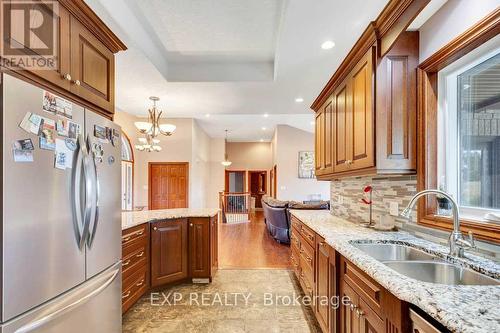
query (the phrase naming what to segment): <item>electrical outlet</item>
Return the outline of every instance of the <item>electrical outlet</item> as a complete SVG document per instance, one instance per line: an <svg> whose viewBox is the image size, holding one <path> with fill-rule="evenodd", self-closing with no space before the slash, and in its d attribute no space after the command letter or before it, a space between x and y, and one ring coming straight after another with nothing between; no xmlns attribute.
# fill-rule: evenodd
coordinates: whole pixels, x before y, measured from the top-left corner
<svg viewBox="0 0 500 333"><path fill-rule="evenodd" d="M399 206L398 202L394 201L393 201L391 202L390 203L390 209L389 211L390 215L394 216L398 216L399 214Z"/></svg>

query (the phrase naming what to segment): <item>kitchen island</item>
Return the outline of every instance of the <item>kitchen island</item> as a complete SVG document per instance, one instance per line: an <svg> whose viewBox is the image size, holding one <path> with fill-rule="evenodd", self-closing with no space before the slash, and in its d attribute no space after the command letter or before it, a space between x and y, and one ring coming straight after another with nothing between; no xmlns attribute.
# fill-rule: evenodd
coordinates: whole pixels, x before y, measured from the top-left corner
<svg viewBox="0 0 500 333"><path fill-rule="evenodd" d="M360 270L356 274L364 288L386 291L396 299L402 301L401 309L407 309L402 311L400 321L403 327L408 319L408 304L415 306L447 329L453 332L500 332L500 310L498 306L500 299L500 286L498 282L500 275L500 265L487 259L467 253L464 259L449 256L447 247L421 239L404 232L379 232L372 229L365 228L332 215L327 211L296 211L292 211L292 244L297 237L294 233L301 235L300 227L310 230L331 248L340 259L337 268L340 272L338 275L340 292L354 284L349 271ZM497 280L497 285L449 285L425 282L410 278L391 269L380 261L355 246L360 243L398 244L418 249L437 257L441 260L480 272ZM346 314L353 310L341 309L337 318L344 320ZM383 296L373 296L379 304L371 303L383 307ZM356 311L363 318L369 319L366 311ZM382 318L385 309L376 309L379 313ZM368 310L372 309L362 302ZM385 321L390 321L390 314ZM318 260L317 267L322 264ZM344 275L348 278L342 281ZM358 304L353 304L354 310ZM363 294L364 290L358 293Z"/></svg>
<svg viewBox="0 0 500 333"><path fill-rule="evenodd" d="M122 212L122 267L123 273L122 296L122 312L126 311L145 293L152 288L157 288L171 284L185 282L210 283L218 267L218 209L196 209L182 208L176 209L153 210Z"/></svg>

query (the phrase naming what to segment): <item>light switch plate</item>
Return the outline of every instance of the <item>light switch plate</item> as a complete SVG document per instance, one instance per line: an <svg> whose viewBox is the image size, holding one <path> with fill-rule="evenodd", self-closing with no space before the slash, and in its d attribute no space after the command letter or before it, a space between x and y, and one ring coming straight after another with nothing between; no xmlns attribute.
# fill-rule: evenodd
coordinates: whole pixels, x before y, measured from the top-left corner
<svg viewBox="0 0 500 333"><path fill-rule="evenodd" d="M390 203L390 212L389 210L390 215L394 216L398 216L399 214L399 206L398 202L394 201L393 201L391 202Z"/></svg>

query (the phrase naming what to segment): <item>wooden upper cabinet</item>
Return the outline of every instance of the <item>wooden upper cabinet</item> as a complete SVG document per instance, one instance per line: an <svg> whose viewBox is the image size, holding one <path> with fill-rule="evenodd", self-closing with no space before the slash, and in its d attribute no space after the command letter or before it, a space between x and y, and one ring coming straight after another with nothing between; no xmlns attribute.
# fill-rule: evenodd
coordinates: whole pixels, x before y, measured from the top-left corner
<svg viewBox="0 0 500 333"><path fill-rule="evenodd" d="M410 174L416 172L416 71L418 64L418 32L403 32L392 47L383 58L377 59L377 48L376 44L368 48L368 50L345 76L344 80L336 85L331 94L317 111L316 138L316 151L317 164L320 168L317 174L318 179L326 180L358 175L395 174ZM327 110L331 110L331 128L328 127ZM332 166L328 167L328 157L332 158ZM326 147L332 147L328 151L331 155L327 154Z"/></svg>
<svg viewBox="0 0 500 333"><path fill-rule="evenodd" d="M187 278L189 273L188 262L188 219L178 219L152 223L151 228L151 286L153 287L181 280Z"/></svg>
<svg viewBox="0 0 500 333"><path fill-rule="evenodd" d="M6 66L11 74L35 83L60 95L111 118L114 111L114 54L127 48L88 6L83 0L60 0L53 3L44 3L40 1L33 1L27 4L5 1L1 9L7 19L13 18L13 22L2 22L6 26L5 39L0 42L4 48L10 46L12 56L24 56L16 61L16 65ZM34 33L35 39L29 37L24 32L25 26L23 18L43 22L54 22L54 24L41 24ZM51 65L40 69L31 65L17 66L21 63L31 64L40 62L44 58L46 63ZM26 6L32 6L33 17L23 14L28 12ZM8 16L8 12L14 13L18 11L22 16L18 17L14 14Z"/></svg>
<svg viewBox="0 0 500 333"><path fill-rule="evenodd" d="M71 16L71 73L72 79L71 92L76 94L99 107L113 114L114 104L114 54L102 43L85 27L75 18Z"/></svg>
<svg viewBox="0 0 500 333"><path fill-rule="evenodd" d="M349 115L351 107L350 106L350 89L348 89L348 80L343 81L333 93L333 128L332 132L334 149L334 153L333 172L337 173L348 170L350 153L350 142L351 124Z"/></svg>
<svg viewBox="0 0 500 333"><path fill-rule="evenodd" d="M377 87L378 91L376 103L376 110L378 122L378 133L376 142L378 167L385 170L399 170L406 173L416 172L416 88L416 69L418 65L419 49L419 32L404 32L396 41L391 50L381 59L377 68Z"/></svg>
<svg viewBox="0 0 500 333"><path fill-rule="evenodd" d="M316 173L323 174L333 172L333 101L330 97L325 103L316 117L316 129L320 134L315 138L316 146L316 150L318 153L316 156Z"/></svg>
<svg viewBox="0 0 500 333"><path fill-rule="evenodd" d="M348 165L349 169L354 170L366 168L374 166L374 102L373 78L374 80L373 65L375 54L375 47L372 47L355 67L352 72L350 81L351 87L351 91L350 96L351 100L350 109L348 113L349 121L349 142L347 146L349 149L349 156Z"/></svg>

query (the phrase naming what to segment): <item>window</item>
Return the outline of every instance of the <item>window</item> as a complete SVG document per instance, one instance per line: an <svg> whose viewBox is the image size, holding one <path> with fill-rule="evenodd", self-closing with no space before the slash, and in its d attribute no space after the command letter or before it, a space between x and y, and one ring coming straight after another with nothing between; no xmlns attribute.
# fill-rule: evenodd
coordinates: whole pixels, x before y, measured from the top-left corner
<svg viewBox="0 0 500 333"><path fill-rule="evenodd" d="M437 147L438 169L438 187L452 194L460 205L461 215L466 218L479 221L500 221L500 39L494 38L438 72L438 143Z"/></svg>
<svg viewBox="0 0 500 333"><path fill-rule="evenodd" d="M133 210L133 170L134 160L132 148L130 142L128 138L123 131L121 137L121 141L122 173L122 210Z"/></svg>

